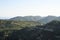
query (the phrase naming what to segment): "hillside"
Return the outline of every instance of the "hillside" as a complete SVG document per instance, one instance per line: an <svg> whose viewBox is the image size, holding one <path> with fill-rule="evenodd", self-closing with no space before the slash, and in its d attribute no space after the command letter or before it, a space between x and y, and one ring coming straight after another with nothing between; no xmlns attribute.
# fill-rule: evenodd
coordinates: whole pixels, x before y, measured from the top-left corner
<svg viewBox="0 0 60 40"><path fill-rule="evenodd" d="M54 16L49 16L45 17L40 20L39 21L46 24L47 23L51 22L51 21L59 19L60 20L58 17Z"/></svg>
<svg viewBox="0 0 60 40"><path fill-rule="evenodd" d="M26 28L16 31L14 31L10 37L10 40L20 40L18 39L23 40L60 40L60 21L50 21L52 22L45 24L47 25L42 25L44 26L42 30L40 27L42 26L37 27L39 26L37 26L33 28ZM54 31L49 31L51 29ZM48 29L48 30L47 31L47 29Z"/></svg>
<svg viewBox="0 0 60 40"><path fill-rule="evenodd" d="M16 21L4 20L0 20L0 29L11 28L19 29L20 28L29 27L38 25L42 25L40 23L32 21Z"/></svg>
<svg viewBox="0 0 60 40"><path fill-rule="evenodd" d="M56 20L50 22L44 25L39 24L41 23L30 21L12 21L8 20L10 21L6 20L0 20L0 36L0 40L60 40L60 21L56 21ZM1 30L2 28L3 30L2 32ZM14 29L15 27L15 31ZM19 30L17 30L18 28ZM20 28L21 28L22 29L20 29Z"/></svg>
<svg viewBox="0 0 60 40"><path fill-rule="evenodd" d="M60 21L60 17L52 16L40 17L42 16L28 16L20 17L22 16L19 16L11 18L8 20L20 21L32 21L39 22L45 24L50 22L54 20L56 20Z"/></svg>
<svg viewBox="0 0 60 40"><path fill-rule="evenodd" d="M37 16L26 16L22 17L20 16L16 16L18 17L14 17L9 20L21 21L37 21L41 19L43 17Z"/></svg>

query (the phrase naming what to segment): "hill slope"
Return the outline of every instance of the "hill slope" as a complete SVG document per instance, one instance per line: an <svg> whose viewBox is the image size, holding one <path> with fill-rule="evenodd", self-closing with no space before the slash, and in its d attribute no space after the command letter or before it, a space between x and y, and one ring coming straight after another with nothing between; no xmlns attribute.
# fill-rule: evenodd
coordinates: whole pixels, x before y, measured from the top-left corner
<svg viewBox="0 0 60 40"><path fill-rule="evenodd" d="M40 17L42 16L28 16L20 17L22 16L18 16L13 18L12 18L9 20L20 21L33 21L43 23L45 24L54 20L56 20L60 21L60 17L52 16Z"/></svg>
<svg viewBox="0 0 60 40"><path fill-rule="evenodd" d="M0 29L9 28L14 28L19 29L20 28L29 27L33 26L40 25L40 23L32 21L17 21L5 20L0 20Z"/></svg>

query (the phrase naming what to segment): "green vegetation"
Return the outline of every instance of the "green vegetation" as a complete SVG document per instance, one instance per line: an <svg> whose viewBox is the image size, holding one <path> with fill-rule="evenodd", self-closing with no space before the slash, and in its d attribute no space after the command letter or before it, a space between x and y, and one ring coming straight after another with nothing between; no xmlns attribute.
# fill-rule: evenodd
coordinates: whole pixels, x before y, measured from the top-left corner
<svg viewBox="0 0 60 40"><path fill-rule="evenodd" d="M32 27L33 25L33 27L37 25L40 25L40 23L32 21L16 21L4 20L0 20L0 30L3 29L17 29L15 30L27 27Z"/></svg>
<svg viewBox="0 0 60 40"><path fill-rule="evenodd" d="M19 21L5 20L0 20L0 40L60 40L60 21L56 21L56 20L50 22L44 25L40 25L42 24L37 22L31 21Z"/></svg>

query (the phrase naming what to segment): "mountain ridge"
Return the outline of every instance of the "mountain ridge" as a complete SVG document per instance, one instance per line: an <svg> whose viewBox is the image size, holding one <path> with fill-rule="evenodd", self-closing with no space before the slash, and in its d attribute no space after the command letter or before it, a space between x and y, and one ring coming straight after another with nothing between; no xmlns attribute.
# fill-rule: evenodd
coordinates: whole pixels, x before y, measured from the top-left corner
<svg viewBox="0 0 60 40"><path fill-rule="evenodd" d="M4 20L8 20L19 21L33 21L43 23L45 24L54 20L56 20L60 21L60 16L56 17L58 16L52 16L50 15L45 17L37 16L27 16L21 17L23 16L18 16L8 19L2 19Z"/></svg>
<svg viewBox="0 0 60 40"><path fill-rule="evenodd" d="M56 20L60 21L60 15L59 17L53 16L48 16L44 17L38 16L27 16L21 17L23 16L19 16L11 18L8 20L20 21L36 21L44 23L52 22L50 21Z"/></svg>

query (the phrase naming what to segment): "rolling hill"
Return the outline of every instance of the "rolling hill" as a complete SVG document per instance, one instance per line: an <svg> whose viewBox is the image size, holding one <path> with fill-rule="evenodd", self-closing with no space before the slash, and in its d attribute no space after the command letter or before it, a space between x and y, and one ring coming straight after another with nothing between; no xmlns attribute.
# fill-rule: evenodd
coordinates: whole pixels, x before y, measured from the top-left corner
<svg viewBox="0 0 60 40"><path fill-rule="evenodd" d="M20 21L32 21L39 22L45 24L54 20L56 20L60 21L60 17L52 16L40 17L42 16L28 16L20 17L22 16L18 16L16 17L11 18L8 20Z"/></svg>

